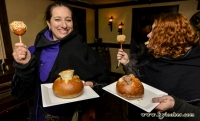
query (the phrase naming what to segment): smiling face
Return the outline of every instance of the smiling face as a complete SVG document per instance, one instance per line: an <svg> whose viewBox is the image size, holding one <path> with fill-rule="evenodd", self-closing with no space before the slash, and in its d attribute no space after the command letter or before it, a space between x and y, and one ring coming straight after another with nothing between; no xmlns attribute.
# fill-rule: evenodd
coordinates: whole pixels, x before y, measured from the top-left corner
<svg viewBox="0 0 200 121"><path fill-rule="evenodd" d="M56 7L52 9L52 16L50 20L51 21L46 21L48 26L52 32L53 38L54 41L59 40L69 34L73 29L72 13L71 13L70 9L66 8L68 7L61 6L63 7Z"/></svg>

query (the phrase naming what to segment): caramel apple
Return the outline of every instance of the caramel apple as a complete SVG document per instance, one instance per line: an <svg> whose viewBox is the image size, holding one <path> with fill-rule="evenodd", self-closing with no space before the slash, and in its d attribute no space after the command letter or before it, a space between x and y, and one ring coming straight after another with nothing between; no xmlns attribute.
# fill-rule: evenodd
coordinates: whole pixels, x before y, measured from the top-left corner
<svg viewBox="0 0 200 121"><path fill-rule="evenodd" d="M23 35L24 35L27 29L26 25L22 22L24 21L12 21L14 22L10 23L10 30L15 34L19 36L20 42L22 42L21 37Z"/></svg>

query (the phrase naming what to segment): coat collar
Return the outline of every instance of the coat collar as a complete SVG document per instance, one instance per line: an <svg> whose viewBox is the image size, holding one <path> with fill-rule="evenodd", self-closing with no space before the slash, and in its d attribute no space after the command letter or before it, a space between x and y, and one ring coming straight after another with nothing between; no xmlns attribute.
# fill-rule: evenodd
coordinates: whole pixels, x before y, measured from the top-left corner
<svg viewBox="0 0 200 121"><path fill-rule="evenodd" d="M44 34L48 29L47 27L45 28L41 31L40 31L36 37L36 39L34 45L36 48L45 47L46 46L53 45L59 42L57 41L51 41L46 38ZM69 41L77 35L79 33L75 30L72 30L69 34L60 40L61 43L64 43Z"/></svg>
<svg viewBox="0 0 200 121"><path fill-rule="evenodd" d="M178 58L174 59L173 58L169 58L165 57L159 58L160 61L162 61L173 64L179 64L193 66L200 66L200 46L195 46L193 47L186 53L182 56Z"/></svg>

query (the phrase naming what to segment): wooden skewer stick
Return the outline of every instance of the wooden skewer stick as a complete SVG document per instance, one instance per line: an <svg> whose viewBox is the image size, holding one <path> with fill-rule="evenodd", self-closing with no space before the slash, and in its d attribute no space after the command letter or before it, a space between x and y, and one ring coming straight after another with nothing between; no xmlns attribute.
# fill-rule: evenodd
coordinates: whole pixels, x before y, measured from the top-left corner
<svg viewBox="0 0 200 121"><path fill-rule="evenodd" d="M122 49L122 43L124 42L120 42L120 49Z"/></svg>
<svg viewBox="0 0 200 121"><path fill-rule="evenodd" d="M116 68L117 69L120 65L120 61L118 59L118 64ZM119 42L120 44L120 49L122 49L122 43L124 42Z"/></svg>
<svg viewBox="0 0 200 121"><path fill-rule="evenodd" d="M22 39L20 34L19 37L20 43L22 43Z"/></svg>

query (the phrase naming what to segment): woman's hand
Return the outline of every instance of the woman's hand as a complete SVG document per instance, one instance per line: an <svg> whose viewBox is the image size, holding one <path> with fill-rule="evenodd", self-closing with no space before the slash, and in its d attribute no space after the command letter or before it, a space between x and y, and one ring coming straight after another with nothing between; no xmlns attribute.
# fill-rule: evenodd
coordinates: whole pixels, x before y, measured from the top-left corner
<svg viewBox="0 0 200 121"><path fill-rule="evenodd" d="M168 110L174 107L175 101L173 97L168 95L167 95L160 97L156 97L152 99L152 102L155 103L160 103L155 107L155 111L156 110L160 112L163 112Z"/></svg>
<svg viewBox="0 0 200 121"><path fill-rule="evenodd" d="M121 49L119 49L117 55L117 60L119 60L121 64L125 65L129 62L129 58L127 54L128 53L126 53Z"/></svg>
<svg viewBox="0 0 200 121"><path fill-rule="evenodd" d="M93 82L89 81L86 81L84 84L84 86L90 86L92 89L94 85L93 86Z"/></svg>
<svg viewBox="0 0 200 121"><path fill-rule="evenodd" d="M30 54L29 50L28 50L26 45L22 43L16 43L14 47L14 50L12 54L16 62L20 64L24 64L28 63L31 58L31 54Z"/></svg>

